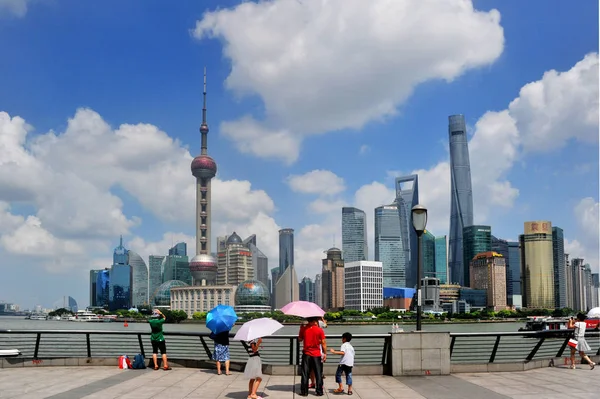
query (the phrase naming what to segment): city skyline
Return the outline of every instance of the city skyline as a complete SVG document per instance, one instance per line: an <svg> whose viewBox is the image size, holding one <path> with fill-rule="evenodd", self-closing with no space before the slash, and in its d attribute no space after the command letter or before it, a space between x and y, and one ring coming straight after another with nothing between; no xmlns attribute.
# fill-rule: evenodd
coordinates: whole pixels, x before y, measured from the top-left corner
<svg viewBox="0 0 600 399"><path fill-rule="evenodd" d="M319 271L323 251L332 245L340 247L342 205L366 211L369 259L374 259L373 209L395 201L394 177L415 174L419 175L419 199L429 210L428 230L436 236L449 235L450 199L447 117L456 114L465 115L472 174L474 223L491 226L496 237L517 242L524 220L549 220L564 230L565 252L598 268L598 37L597 5L556 3L542 10L529 4L474 3L473 7L438 9L419 2L398 13L393 27L384 19L367 20L358 50L382 68L374 75L347 58L344 43L357 43L351 31L334 45L304 35L315 30L313 12L337 15L349 25L371 5L350 1L339 11L335 2L311 7L274 1L273 16L303 15L302 23L276 35L285 44L304 37L309 46L301 51L308 61L287 63L267 47L251 47L244 42L257 26L237 23L239 8L208 1L205 5L183 5L139 16L140 4L108 14L93 10L101 5L30 3L26 13L17 16L0 7L0 25L7 33L2 40L8 52L19 55L0 66L0 138L5 145L0 148L0 252L7 272L0 286L2 299L30 307L39 304L50 305L58 296L71 295L83 306L88 296L89 270L109 268L114 239L123 233L125 246L149 262L149 255L164 256L174 240L188 242L188 254L195 254L195 186L189 169L193 156L201 152L198 131L202 107L203 67L207 68L210 87L211 154L219 163L219 174L213 180L212 247L217 236L237 231L242 238L255 233L272 269L278 257L278 230L286 226L295 228L294 257L298 276L313 276ZM425 18L411 35L392 29L406 19ZM464 34L449 22L464 17L479 34ZM386 58L371 49L389 42L397 56ZM258 22L266 13L265 5L246 4ZM140 31L124 29L137 14ZM385 30L386 40L373 35L374 26ZM415 48L408 38L429 37ZM269 19L262 27L270 33L275 25ZM432 19L448 25L433 29ZM141 43L133 52L129 46L133 41ZM164 25L165 33L152 29ZM62 31L51 28L60 22Z"/></svg>

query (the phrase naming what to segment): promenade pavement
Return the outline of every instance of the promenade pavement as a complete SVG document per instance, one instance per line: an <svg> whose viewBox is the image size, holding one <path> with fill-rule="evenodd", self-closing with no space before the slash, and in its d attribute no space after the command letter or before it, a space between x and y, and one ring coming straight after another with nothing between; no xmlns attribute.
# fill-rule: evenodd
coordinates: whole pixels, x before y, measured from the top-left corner
<svg viewBox="0 0 600 399"><path fill-rule="evenodd" d="M120 370L115 367L29 367L0 369L0 398L39 399L43 398L62 399L86 398L91 399L129 398L134 399L148 398L179 399L186 398L243 399L247 397L247 382L242 373L234 373L230 376L218 376L214 370L175 368L171 371L137 370ZM382 376L354 376L354 398L361 399L407 398L449 399L481 398L488 399L512 398L517 399L542 398L598 398L600 370L590 371L587 365L579 365L577 371L561 367L539 369L523 372L453 374L449 376L398 377ZM299 390L299 377L287 376L266 376L259 392L264 398L275 399L302 398L293 394L294 380ZM325 398L348 397L331 391L336 387L331 375L325 381ZM314 397L314 390L310 391L309 397Z"/></svg>

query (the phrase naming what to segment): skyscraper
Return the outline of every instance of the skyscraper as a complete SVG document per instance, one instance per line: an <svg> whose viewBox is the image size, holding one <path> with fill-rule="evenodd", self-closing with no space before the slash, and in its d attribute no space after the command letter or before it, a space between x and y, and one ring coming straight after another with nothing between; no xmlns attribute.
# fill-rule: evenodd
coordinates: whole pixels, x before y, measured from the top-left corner
<svg viewBox="0 0 600 399"><path fill-rule="evenodd" d="M423 277L436 277L435 266L435 237L432 233L427 230L425 230L422 236L422 254L423 260L422 259L423 271L422 269Z"/></svg>
<svg viewBox="0 0 600 399"><path fill-rule="evenodd" d="M149 281L148 268L145 262L140 255L133 251L129 250L128 253L128 262L132 269L132 305L137 306L144 305L149 303Z"/></svg>
<svg viewBox="0 0 600 399"><path fill-rule="evenodd" d="M217 285L221 286L230 285L238 285L247 280L254 278L254 273L252 261L252 253L249 248L245 246L241 238L237 233L234 232L227 238L225 251L218 251L218 262Z"/></svg>
<svg viewBox="0 0 600 399"><path fill-rule="evenodd" d="M367 227L366 215L365 212L357 208L351 207L342 207L342 246L343 256L346 262L366 260L368 256Z"/></svg>
<svg viewBox="0 0 600 399"><path fill-rule="evenodd" d="M168 254L171 255L187 256L187 244L184 242L179 242L171 248L169 250Z"/></svg>
<svg viewBox="0 0 600 399"><path fill-rule="evenodd" d="M266 255L257 247L257 242L256 235L254 234L244 239L243 244L249 248L252 254L252 264L254 272L254 278L263 283L265 287L269 288L269 278L268 259Z"/></svg>
<svg viewBox="0 0 600 399"><path fill-rule="evenodd" d="M397 177L395 181L396 189L396 202L398 207L402 245L409 247L409 262L406 269L406 287L414 287L417 283L417 266L418 268L417 250L418 240L412 224L411 215L412 208L419 203L418 182L418 175L409 175L407 176Z"/></svg>
<svg viewBox="0 0 600 399"><path fill-rule="evenodd" d="M294 265L294 229L290 228L285 228L280 230L279 231L279 276L283 275L284 271L291 265Z"/></svg>
<svg viewBox="0 0 600 399"><path fill-rule="evenodd" d="M97 275L96 286L96 301L95 306L104 307L109 305L110 279L110 271L107 267L103 270L99 271Z"/></svg>
<svg viewBox="0 0 600 399"><path fill-rule="evenodd" d="M495 311L506 309L506 268L504 256L496 252L490 251L491 252L480 253L475 256L470 263L470 273L471 287L474 289L481 289L486 290L487 298L487 307Z"/></svg>
<svg viewBox="0 0 600 399"><path fill-rule="evenodd" d="M299 300L311 302L315 302L314 293L315 288L313 281L309 277L305 276L299 284Z"/></svg>
<svg viewBox="0 0 600 399"><path fill-rule="evenodd" d="M342 252L340 249L333 247L326 251L326 258L322 260L322 271L321 275L322 293L322 308L325 310L340 309L344 308L344 260L342 257Z"/></svg>
<svg viewBox="0 0 600 399"><path fill-rule="evenodd" d="M109 309L112 311L120 309L129 309L132 305L132 269L128 262L128 250L124 248L122 237L121 235L119 246L115 248L113 255L113 264L110 271L109 288Z"/></svg>
<svg viewBox="0 0 600 399"><path fill-rule="evenodd" d="M98 274L102 272L102 269L98 270L90 270L90 293L89 306L93 307L98 306L97 303L97 284Z"/></svg>
<svg viewBox="0 0 600 399"><path fill-rule="evenodd" d="M524 234L519 236L521 251L523 298L523 306L530 308L538 308L549 309L554 308L554 282L552 229L551 222L547 221L533 221L524 223Z"/></svg>
<svg viewBox="0 0 600 399"><path fill-rule="evenodd" d="M406 269L409 263L409 256L410 252L408 245L402 246L406 242L401 239L400 219L397 204L392 204L375 208L374 214L375 228L375 261L382 262L383 272L383 287L405 287L406 283ZM346 264L350 262L345 259Z"/></svg>
<svg viewBox="0 0 600 399"><path fill-rule="evenodd" d="M470 164L466 127L463 115L451 115L449 119L449 139L451 186L451 206L448 259L451 282L465 286L465 278L468 274L468 263L464 265L463 244L463 228L473 225L473 203Z"/></svg>
<svg viewBox="0 0 600 399"><path fill-rule="evenodd" d="M566 300L567 293L566 286L566 268L565 264L564 241L563 229L553 226L552 229L553 253L554 286L555 308L563 308L567 307Z"/></svg>
<svg viewBox="0 0 600 399"><path fill-rule="evenodd" d="M162 271L161 266L165 257L161 255L150 255L149 260L149 298L151 298L155 292L163 282L162 277Z"/></svg>
<svg viewBox="0 0 600 399"><path fill-rule="evenodd" d="M161 265L161 274L163 283L168 281L175 280L182 281L189 285L192 285L193 281L191 272L189 259L187 255L176 255L177 251L177 245L169 249L169 253L174 255L169 255L164 258Z"/></svg>
<svg viewBox="0 0 600 399"><path fill-rule="evenodd" d="M474 257L478 254L491 251L492 242L491 235L491 226L476 225L474 226L466 226L463 230L463 255L464 259L463 262L466 267L464 270L466 274L463 278L463 286L472 288L470 284L470 264Z"/></svg>
<svg viewBox="0 0 600 399"><path fill-rule="evenodd" d="M448 278L448 270L447 247L447 236L442 236L436 237L435 242L435 277L439 279L441 284L447 284Z"/></svg>
<svg viewBox="0 0 600 399"><path fill-rule="evenodd" d="M507 288L508 293L507 299L508 305L514 306L518 308L522 307L521 268L521 260L519 242L508 242L508 261L507 284L510 288Z"/></svg>
<svg viewBox="0 0 600 399"><path fill-rule="evenodd" d="M196 255L189 264L189 268L194 280L195 284L200 285L204 283L209 284L214 284L216 280L217 266L215 259L211 256L211 179L217 174L217 164L207 153L207 136L209 129L206 119L206 68L204 74L202 121L200 128L201 138L201 154L193 159L191 166L191 171L196 180Z"/></svg>

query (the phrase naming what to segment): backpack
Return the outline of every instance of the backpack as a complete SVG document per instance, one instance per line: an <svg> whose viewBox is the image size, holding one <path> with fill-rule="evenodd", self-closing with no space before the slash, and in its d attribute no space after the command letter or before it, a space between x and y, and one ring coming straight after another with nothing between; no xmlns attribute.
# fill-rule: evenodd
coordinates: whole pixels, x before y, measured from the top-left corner
<svg viewBox="0 0 600 399"><path fill-rule="evenodd" d="M144 369L146 368L144 356L141 354L137 354L136 356L135 354L134 360L132 366L133 369Z"/></svg>

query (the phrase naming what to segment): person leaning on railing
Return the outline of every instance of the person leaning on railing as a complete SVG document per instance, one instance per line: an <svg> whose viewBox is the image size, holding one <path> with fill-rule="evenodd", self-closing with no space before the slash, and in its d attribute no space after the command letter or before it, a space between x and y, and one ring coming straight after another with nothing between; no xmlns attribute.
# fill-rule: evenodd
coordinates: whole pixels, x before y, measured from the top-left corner
<svg viewBox="0 0 600 399"><path fill-rule="evenodd" d="M593 370L596 364L587 356L585 352L591 350L590 345L586 342L585 338L586 325L585 321L586 317L582 312L577 315L577 322L571 317L568 323L568 329L574 329L574 338L577 342L576 346L571 348L571 354L570 358L571 362L571 369L575 369L575 352L579 351L581 358L586 360L590 366L591 370Z"/></svg>

